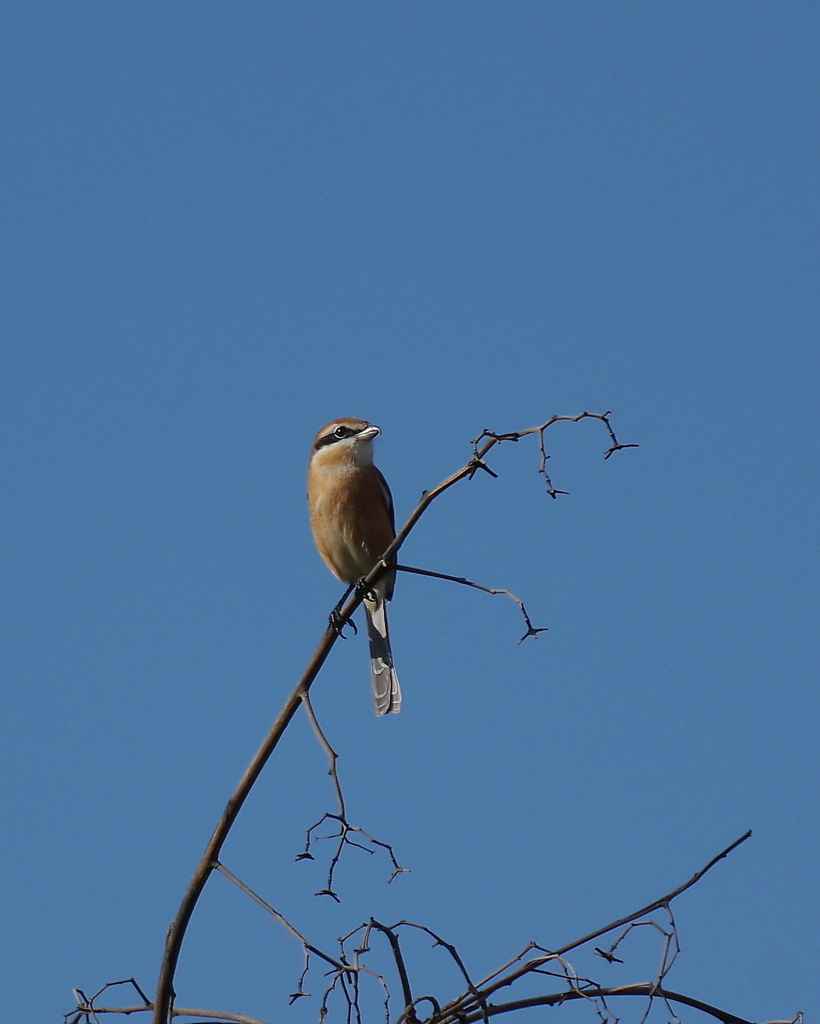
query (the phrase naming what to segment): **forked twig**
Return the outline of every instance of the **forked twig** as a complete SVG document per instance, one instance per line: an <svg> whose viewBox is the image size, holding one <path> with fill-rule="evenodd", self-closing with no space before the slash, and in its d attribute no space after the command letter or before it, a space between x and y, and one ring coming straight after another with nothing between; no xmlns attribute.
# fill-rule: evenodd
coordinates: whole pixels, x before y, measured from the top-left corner
<svg viewBox="0 0 820 1024"><path fill-rule="evenodd" d="M753 835L749 830L714 857L702 868L683 884L648 905L555 950L546 950L534 943L529 944L518 956L480 982L477 987L484 1001L500 989L511 985L524 976L531 973L557 956L562 957L572 950L591 942L603 935L636 921L661 908L668 908L672 901L695 884L713 867ZM446 1014L453 1020L462 1020L465 1014L476 1014L480 1006L469 991L445 1007ZM545 955L528 960L513 970L508 970L532 949L542 950Z"/></svg>
<svg viewBox="0 0 820 1024"><path fill-rule="evenodd" d="M317 841L329 839L338 839L338 843L330 863L326 887L315 894L331 896L336 902L341 902L333 887L335 872L345 846L353 847L372 855L376 851L369 847L378 847L384 850L390 859L392 866L391 876L386 880L389 885L398 875L410 871L398 863L391 845L372 836L360 827L351 825L337 814L326 812L319 820L307 829L305 850L296 856L296 860L313 860L314 856L311 852L311 846ZM337 821L339 831L326 835L314 835L315 830L328 820ZM350 835L357 835L365 841L359 842Z"/></svg>
<svg viewBox="0 0 820 1024"><path fill-rule="evenodd" d="M150 1001L134 977L106 983L93 995L89 997L79 988L74 988L74 994L78 1004L75 1009L69 1013L63 1015L64 1024L78 1024L83 1020L88 1024L97 1022L97 1013L122 1012L121 1010L110 1010L93 1006L95 1002L108 989L121 986L131 986L143 1000L143 1006L135 1007L133 1012L152 1008Z"/></svg>
<svg viewBox="0 0 820 1024"><path fill-rule="evenodd" d="M346 816L345 803L337 771L338 754L333 750L318 721L307 691L300 696L309 721L318 740L327 755L329 764L328 773L332 779L339 808L338 813L326 813L306 830L305 849L297 855L296 860L314 860L311 845L318 840L335 838L339 840L334 854L330 862L326 887L315 894L329 896L339 903L339 898L333 888L334 875L345 846L352 846L371 854L375 852L371 847L378 847L386 851L394 867L387 883L391 883L399 874L409 871L398 863L392 845L377 839L359 827L351 825ZM337 821L339 827L338 831L326 836L314 835L315 831L327 820ZM364 842L357 842L351 835L359 836Z"/></svg>
<svg viewBox="0 0 820 1024"><path fill-rule="evenodd" d="M577 422L586 418L596 419L604 423L612 443L604 452L604 460L609 459L614 452L622 449L639 447L639 444L625 444L618 442L609 420L611 411L601 414L585 412L572 416L553 416L541 425L523 430L500 434L485 429L472 443L477 466L496 476L482 461L488 449L486 445L479 449L477 444L485 438L489 438L494 443L509 441L517 442L520 438L532 434L538 434L541 459L538 471L545 479L549 496L555 499L558 494L567 494L568 492L555 489L546 469L547 462L550 457L546 451L545 442L545 432L553 424L560 421Z"/></svg>

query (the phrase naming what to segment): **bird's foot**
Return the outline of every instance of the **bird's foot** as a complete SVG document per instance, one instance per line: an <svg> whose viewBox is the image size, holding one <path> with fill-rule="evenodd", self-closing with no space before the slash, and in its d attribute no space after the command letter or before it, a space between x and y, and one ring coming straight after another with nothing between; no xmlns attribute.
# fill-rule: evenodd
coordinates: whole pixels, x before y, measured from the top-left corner
<svg viewBox="0 0 820 1024"><path fill-rule="evenodd" d="M375 596L373 589L366 582L366 576L363 576L358 579L354 585L356 596L362 599L370 598L374 598Z"/></svg>
<svg viewBox="0 0 820 1024"><path fill-rule="evenodd" d="M348 625L353 628L354 636L358 631L355 623L351 618L343 622L340 612L340 605L333 609L329 617L329 625L332 630L337 633L341 639L347 639L343 631L344 627Z"/></svg>

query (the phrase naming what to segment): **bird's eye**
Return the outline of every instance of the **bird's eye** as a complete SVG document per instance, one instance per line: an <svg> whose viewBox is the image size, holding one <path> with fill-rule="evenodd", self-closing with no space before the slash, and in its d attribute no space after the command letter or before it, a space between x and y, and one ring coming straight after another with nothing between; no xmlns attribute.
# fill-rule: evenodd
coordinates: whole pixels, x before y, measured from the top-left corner
<svg viewBox="0 0 820 1024"><path fill-rule="evenodd" d="M333 431L335 438L342 439L348 436L348 428L344 426L339 426Z"/></svg>

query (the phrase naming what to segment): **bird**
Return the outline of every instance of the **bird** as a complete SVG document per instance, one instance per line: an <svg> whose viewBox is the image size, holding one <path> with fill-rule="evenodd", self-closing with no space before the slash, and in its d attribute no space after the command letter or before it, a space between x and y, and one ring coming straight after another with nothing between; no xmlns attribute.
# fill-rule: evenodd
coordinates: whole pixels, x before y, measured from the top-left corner
<svg viewBox="0 0 820 1024"><path fill-rule="evenodd" d="M372 570L395 537L395 520L391 493L383 475L373 463L373 439L381 432L379 427L365 420L353 417L341 417L324 425L314 437L308 469L308 500L311 528L318 552L332 573L342 582L353 585ZM388 570L363 597L369 643L373 702L376 716L400 712L402 699L399 682L394 666L387 621L387 603L392 599L396 572Z"/></svg>

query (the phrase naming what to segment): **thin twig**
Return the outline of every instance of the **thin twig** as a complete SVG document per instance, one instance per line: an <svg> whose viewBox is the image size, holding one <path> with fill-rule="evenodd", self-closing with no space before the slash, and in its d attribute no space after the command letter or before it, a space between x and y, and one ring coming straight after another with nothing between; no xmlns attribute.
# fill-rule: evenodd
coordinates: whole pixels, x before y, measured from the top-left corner
<svg viewBox="0 0 820 1024"><path fill-rule="evenodd" d="M329 764L328 773L331 777L339 806L339 815L342 820L346 820L345 803L337 771L338 755L331 746L320 726L312 706L308 691L304 690L301 695L302 703L309 722L328 758Z"/></svg>
<svg viewBox="0 0 820 1024"><path fill-rule="evenodd" d="M721 860L725 858L752 836L752 830L748 830L721 852L710 860L707 864L684 883L669 893L638 911L618 920L579 939L555 951L561 955L589 942L603 934L648 914L659 908L664 907L694 885Z"/></svg>
<svg viewBox="0 0 820 1024"><path fill-rule="evenodd" d="M446 580L480 590L491 595L505 595L512 599L518 606L525 621L527 629L525 633L517 642L519 644L529 637L537 637L540 632L546 631L549 627L534 627L525 608L524 602L508 589L504 588L490 588L462 577L402 565L394 564L391 568L395 570Z"/></svg>
<svg viewBox="0 0 820 1024"><path fill-rule="evenodd" d="M495 476L482 461L492 444L508 441L517 442L520 438L532 434L538 434L541 459L538 471L544 478L549 496L554 499L560 494L565 494L569 492L556 490L546 469L547 460L551 457L546 453L545 440L545 431L555 423L560 421L577 422L585 418L596 419L604 423L612 443L604 452L604 460L608 459L614 452L622 449L640 447L636 444L621 444L616 438L609 419L610 410L603 414L585 412L572 416L553 416L540 425L520 431L499 434L486 429L472 442L476 467L483 469ZM491 441L479 449L477 444L486 437Z"/></svg>
<svg viewBox="0 0 820 1024"><path fill-rule="evenodd" d="M310 954L308 948L303 948L304 960L303 969L298 980L296 991L290 994L289 1001L291 1005L298 999L310 995L304 989L304 983L310 968Z"/></svg>
<svg viewBox="0 0 820 1024"><path fill-rule="evenodd" d="M252 899L276 920L287 931L300 942L304 949L311 952L337 970L344 970L344 965L315 946L302 936L298 931L281 913L276 910L221 863L218 862L215 866L217 870L232 882L243 892Z"/></svg>
<svg viewBox="0 0 820 1024"><path fill-rule="evenodd" d="M78 1004L75 1010L68 1014L63 1015L65 1024L77 1024L83 1017L87 1021L96 1020L96 1013L115 1012L123 1012L103 1009L94 1006L95 1001L110 988L126 985L132 987L143 1000L143 1005L128 1012L151 1009L152 1004L134 977L128 978L106 983L93 995L89 997L80 989L73 989Z"/></svg>
<svg viewBox="0 0 820 1024"><path fill-rule="evenodd" d="M400 873L407 873L410 869L401 866L398 862L391 844L377 839L360 827L352 825L337 814L326 812L319 821L307 828L305 850L296 856L297 860L313 860L314 856L311 852L311 846L318 841L328 839L338 839L339 841L330 863L326 887L315 894L318 895L329 895L337 902L341 902L333 887L335 872L345 846L352 846L371 855L376 851L350 838L351 834L359 835L367 843L385 850L389 857L393 868L387 884L391 883ZM316 835L312 834L327 820L335 820L339 826L339 831L326 835Z"/></svg>

